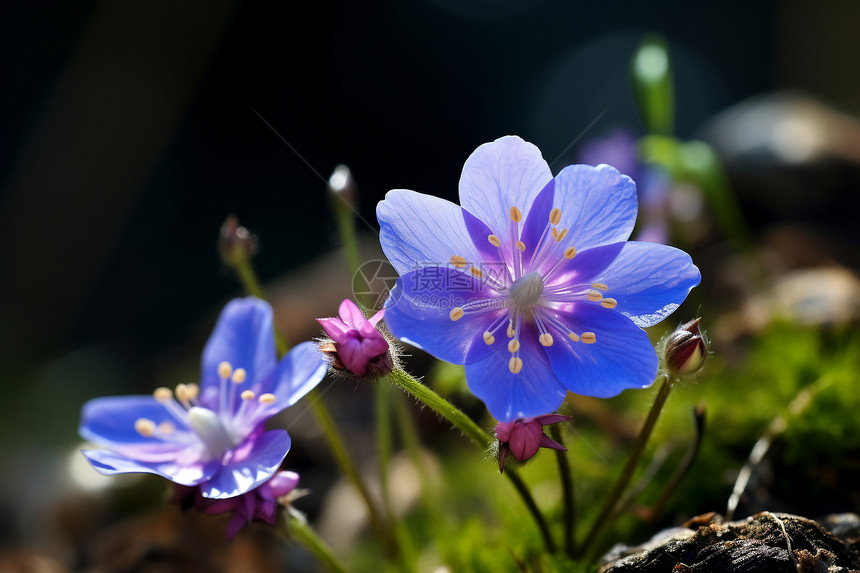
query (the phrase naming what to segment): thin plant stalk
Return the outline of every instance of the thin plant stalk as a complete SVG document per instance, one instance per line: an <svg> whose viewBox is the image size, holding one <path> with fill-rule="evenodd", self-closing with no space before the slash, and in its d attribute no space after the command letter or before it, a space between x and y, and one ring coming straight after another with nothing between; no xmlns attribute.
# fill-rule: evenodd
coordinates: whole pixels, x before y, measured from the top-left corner
<svg viewBox="0 0 860 573"><path fill-rule="evenodd" d="M583 542L578 548L577 555L582 556L588 551L593 549L592 545L600 534L608 526L615 508L625 490L629 484L636 468L644 452L645 448L661 412L672 389L673 384L669 376L664 376L663 382L641 430L637 436L625 465L622 471L605 501L597 518L588 532Z"/></svg>
<svg viewBox="0 0 860 573"><path fill-rule="evenodd" d="M566 451L562 450L555 450L556 457L559 469L559 475L562 488L564 512L564 542L565 552L572 557L575 549L575 511L576 511L571 468ZM558 424L550 424L550 431L551 438L563 446L562 434Z"/></svg>
<svg viewBox="0 0 860 573"><path fill-rule="evenodd" d="M347 573L347 569L335 555L331 549L313 530L306 522L304 517L294 510L288 509L284 514L285 527L288 538L300 544L313 554L323 567L331 573Z"/></svg>

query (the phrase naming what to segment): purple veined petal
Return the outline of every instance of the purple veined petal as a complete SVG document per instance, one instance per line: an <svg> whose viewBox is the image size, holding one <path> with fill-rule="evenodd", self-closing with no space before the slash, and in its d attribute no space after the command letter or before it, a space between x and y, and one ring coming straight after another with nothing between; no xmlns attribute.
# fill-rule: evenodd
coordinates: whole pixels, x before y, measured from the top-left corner
<svg viewBox="0 0 860 573"><path fill-rule="evenodd" d="M538 259L533 259L535 251L549 222L549 216L554 205L555 187L555 180L551 180L537 196L523 225L521 237L526 249L523 253L523 260L527 270L523 274L536 269L531 267L528 262L537 263L541 257L539 252ZM553 241L551 231L547 231L547 236L543 236L543 244L547 244ZM546 247L540 251L544 251Z"/></svg>
<svg viewBox="0 0 860 573"><path fill-rule="evenodd" d="M625 246L626 242L621 242L597 247L577 253L572 259L564 260L561 253L551 258L544 258L540 270L545 272L558 263L547 282L550 286L573 285L588 285L592 282L596 282L596 278L610 266Z"/></svg>
<svg viewBox="0 0 860 573"><path fill-rule="evenodd" d="M228 362L233 369L242 368L246 371L246 379L251 383L258 382L273 372L276 366L276 355L272 317L272 309L268 303L254 297L231 300L222 311L214 330L204 349L201 367L201 389L204 393L209 386L220 387L218 365L222 362Z"/></svg>
<svg viewBox="0 0 860 573"><path fill-rule="evenodd" d="M271 430L249 438L250 443L246 456L237 451L233 458L222 466L221 470L205 483L200 484L200 491L204 498L223 499L238 496L250 491L266 481L278 471L291 446L290 436L283 430ZM241 450L244 446L240 446L237 450Z"/></svg>
<svg viewBox="0 0 860 573"><path fill-rule="evenodd" d="M595 282L605 283L610 288L603 295L617 300L616 310L629 318L637 325L644 328L660 323L685 300L691 289L699 284L702 276L688 254L676 248L656 243L636 242L627 242L613 262L595 277Z"/></svg>
<svg viewBox="0 0 860 573"><path fill-rule="evenodd" d="M443 360L457 364L462 364L479 360L493 351L484 341L483 333L509 313L501 297L477 279L458 270L439 267L429 267L408 273L398 278L386 304L385 324L393 335ZM466 313L463 317L455 321L451 319L451 310L469 303L479 306L483 311ZM507 322L496 334L496 339L503 338Z"/></svg>
<svg viewBox="0 0 860 573"><path fill-rule="evenodd" d="M516 239L511 237L510 207L518 207L526 219L537 194L553 179L550 169L537 147L515 136L507 136L479 146L465 162L459 184L459 194L462 207L486 224L501 240L502 244L510 246Z"/></svg>
<svg viewBox="0 0 860 573"><path fill-rule="evenodd" d="M129 473L148 473L161 476L180 485L193 486L201 484L216 474L220 465L219 460L199 461L194 461L179 459L173 459L169 461L149 462L131 459L111 450L81 450L96 471L104 475L113 475Z"/></svg>
<svg viewBox="0 0 860 573"><path fill-rule="evenodd" d="M513 244L503 244L496 246L490 242L490 237L494 233L487 225L465 209L461 209L465 224L470 237L479 254L480 268L484 273L491 273L501 284L508 286L513 280L509 271L513 264Z"/></svg>
<svg viewBox="0 0 860 573"><path fill-rule="evenodd" d="M554 206L561 210L560 229L568 228L568 235L557 247L562 250L570 246L582 251L595 247L627 240L633 230L638 210L636 185L633 180L608 165L591 166L587 165L572 165L565 168L556 176Z"/></svg>
<svg viewBox="0 0 860 573"><path fill-rule="evenodd" d="M507 349L508 338L501 332L493 346L493 353L477 362L465 365L467 383L472 393L484 402L493 417L502 422L509 422L518 418L529 418L539 416L557 410L564 400L566 391L555 375L543 348L538 341L539 333L533 324L523 323L520 338L521 347L519 355L523 362L522 370L517 374L510 373L509 364L511 356Z"/></svg>
<svg viewBox="0 0 860 573"><path fill-rule="evenodd" d="M408 190L392 190L387 193L385 199L377 205L377 217L380 224L380 243L385 254L399 275L425 266L443 266L448 264L454 255L460 256L477 265L481 262L481 256L471 239L460 207L446 200Z"/></svg>
<svg viewBox="0 0 860 573"><path fill-rule="evenodd" d="M261 388L260 393L269 392L275 395L276 400L267 410L271 415L294 404L317 385L325 376L328 366L317 346L314 342L307 341L294 346L287 355L283 357L277 367L275 376L269 379Z"/></svg>
<svg viewBox="0 0 860 573"><path fill-rule="evenodd" d="M626 317L613 310L602 308L596 303L581 302L568 305L565 312L554 312L554 317L579 336L586 332L593 332L597 341L589 345L581 340L575 342L551 323L546 323L554 338L554 344L545 349L554 371L563 385L572 392L582 395L606 398L614 396L628 388L643 388L649 386L656 378L658 363L657 355L646 333Z"/></svg>
<svg viewBox="0 0 860 573"><path fill-rule="evenodd" d="M347 298L343 300L339 306L339 315L345 324L353 328L358 328L367 321L363 313L353 301Z"/></svg>

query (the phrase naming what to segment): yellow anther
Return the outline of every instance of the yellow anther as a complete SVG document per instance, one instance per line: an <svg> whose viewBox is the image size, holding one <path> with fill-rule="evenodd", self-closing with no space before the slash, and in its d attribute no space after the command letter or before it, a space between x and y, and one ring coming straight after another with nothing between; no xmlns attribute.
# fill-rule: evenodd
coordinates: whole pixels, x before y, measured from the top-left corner
<svg viewBox="0 0 860 573"><path fill-rule="evenodd" d="M264 404L268 404L273 403L277 400L274 394L268 393L263 393L259 398L259 402Z"/></svg>
<svg viewBox="0 0 860 573"><path fill-rule="evenodd" d="M592 288L602 291L607 291L609 288L606 284L602 283L598 283L596 282L591 284Z"/></svg>
<svg viewBox="0 0 860 573"><path fill-rule="evenodd" d="M606 298L601 302L601 306L608 309L612 309L616 307L617 305L617 300L613 298Z"/></svg>
<svg viewBox="0 0 860 573"><path fill-rule="evenodd" d="M513 353L517 352L520 348L520 343L517 339L513 339L508 343L508 348L509 352Z"/></svg>
<svg viewBox="0 0 860 573"><path fill-rule="evenodd" d="M522 219L522 213L520 209L514 206L510 208L510 218L515 222L519 223Z"/></svg>
<svg viewBox="0 0 860 573"><path fill-rule="evenodd" d="M451 310L449 316L452 321L456 321L460 319L464 316L464 312L462 308L460 307L455 307L455 308Z"/></svg>
<svg viewBox="0 0 860 573"><path fill-rule="evenodd" d="M514 337L515 333L515 331L512 323L509 322L509 324L507 328L507 336L510 338Z"/></svg>
<svg viewBox="0 0 860 573"><path fill-rule="evenodd" d="M171 422L167 421L163 421L157 425L157 429L159 433L166 434L172 434L175 430L175 425Z"/></svg>
<svg viewBox="0 0 860 573"><path fill-rule="evenodd" d="M519 240L515 242L517 249L522 252L524 252L526 248L525 244L521 241Z"/></svg>
<svg viewBox="0 0 860 573"><path fill-rule="evenodd" d="M557 228L553 228L552 231L553 238L554 240L557 239L558 235L558 230Z"/></svg>
<svg viewBox="0 0 860 573"><path fill-rule="evenodd" d="M226 379L230 377L232 373L232 367L229 362L224 361L224 362L219 363L218 368L217 366L218 375L222 378Z"/></svg>
<svg viewBox="0 0 860 573"><path fill-rule="evenodd" d="M153 393L154 398L159 402L165 402L171 400L173 396L173 392L169 388L163 387L158 387Z"/></svg>
<svg viewBox="0 0 860 573"><path fill-rule="evenodd" d="M244 368L238 368L232 373L231 379L234 383L239 384L243 383L246 380L247 374Z"/></svg>
<svg viewBox="0 0 860 573"><path fill-rule="evenodd" d="M560 208L553 208L550 213L549 218L549 222L553 225L558 225L561 219L562 214Z"/></svg>
<svg viewBox="0 0 860 573"><path fill-rule="evenodd" d="M572 332L571 331L568 335L568 336L572 341L577 342L581 339L580 338L576 333Z"/></svg>
<svg viewBox="0 0 860 573"><path fill-rule="evenodd" d="M191 400L195 399L199 396L200 390L198 384L194 383L190 383L185 385L188 393L188 399Z"/></svg>
<svg viewBox="0 0 860 573"><path fill-rule="evenodd" d="M479 268L475 267L470 267L470 272L476 277L481 277L483 273L482 272Z"/></svg>
<svg viewBox="0 0 860 573"><path fill-rule="evenodd" d="M455 266L459 268L465 267L468 263L464 257L457 255L453 255L451 258L451 263Z"/></svg>
<svg viewBox="0 0 860 573"><path fill-rule="evenodd" d="M599 302L602 300L603 296L601 292L595 289L593 289L588 291L587 296L588 300L594 302Z"/></svg>
<svg viewBox="0 0 860 573"><path fill-rule="evenodd" d="M494 337L489 331L485 331L483 334L483 338L484 342L488 345L492 345L495 341Z"/></svg>
<svg viewBox="0 0 860 573"><path fill-rule="evenodd" d="M181 402L186 403L190 400L190 392L187 384L181 383L176 386L175 391L176 398Z"/></svg>
<svg viewBox="0 0 860 573"><path fill-rule="evenodd" d="M592 344L596 342L596 336L594 332L584 332L581 337L582 342L586 344Z"/></svg>
<svg viewBox="0 0 860 573"><path fill-rule="evenodd" d="M563 255L566 259L570 259L574 258L576 254L576 250L575 247L569 247L564 251Z"/></svg>
<svg viewBox="0 0 860 573"><path fill-rule="evenodd" d="M134 426L136 431L141 435L145 437L150 437L154 434L156 427L155 423L151 420L144 418L140 418L135 421Z"/></svg>
<svg viewBox="0 0 860 573"><path fill-rule="evenodd" d="M565 228L558 232L557 236L555 238L556 241L559 242L563 240L567 234L569 230Z"/></svg>
<svg viewBox="0 0 860 573"><path fill-rule="evenodd" d="M553 336L549 333L544 333L539 336L539 340L540 344L546 347L552 346L554 342Z"/></svg>
<svg viewBox="0 0 860 573"><path fill-rule="evenodd" d="M500 247L501 246L501 242L499 238L495 235L488 235L488 240L492 245L496 247Z"/></svg>
<svg viewBox="0 0 860 573"><path fill-rule="evenodd" d="M509 361L509 369L512 374L517 374L521 371L523 366L523 362L521 358L517 357L511 357Z"/></svg>
<svg viewBox="0 0 860 573"><path fill-rule="evenodd" d="M252 400L256 397L254 392L250 390L245 390L240 395L243 400Z"/></svg>

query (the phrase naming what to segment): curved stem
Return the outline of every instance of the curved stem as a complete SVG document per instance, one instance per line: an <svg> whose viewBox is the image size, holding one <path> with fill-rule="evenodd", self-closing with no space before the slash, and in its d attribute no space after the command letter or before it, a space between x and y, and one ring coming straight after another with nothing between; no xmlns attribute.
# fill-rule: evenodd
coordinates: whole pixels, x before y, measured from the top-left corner
<svg viewBox="0 0 860 573"><path fill-rule="evenodd" d="M575 517L575 502L572 479L572 474L566 450L555 450L557 461L559 468L559 475L562 487L564 510L564 545L566 553L572 557L574 553ZM563 445L561 431L558 424L550 424L550 433L553 440Z"/></svg>
<svg viewBox="0 0 860 573"><path fill-rule="evenodd" d="M294 510L288 510L284 512L286 531L290 539L299 543L315 556L320 563L329 571L333 573L346 573L347 569L337 558L328 546L313 530L306 522L303 516L294 514Z"/></svg>

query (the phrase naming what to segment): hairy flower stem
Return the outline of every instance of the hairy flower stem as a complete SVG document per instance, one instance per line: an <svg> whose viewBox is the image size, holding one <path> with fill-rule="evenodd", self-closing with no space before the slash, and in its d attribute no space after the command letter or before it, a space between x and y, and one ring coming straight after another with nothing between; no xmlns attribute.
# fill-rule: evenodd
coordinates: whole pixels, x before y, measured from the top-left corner
<svg viewBox="0 0 860 573"><path fill-rule="evenodd" d="M480 448L485 451L490 447L493 439L489 433L482 429L468 416L436 393L431 389L417 380L400 368L396 368L386 377L392 382L407 392L420 402L433 410L447 420L469 438ZM556 547L548 526L543 516L526 486L514 471L509 471L504 473L522 498L541 532L547 550L551 553L555 553Z"/></svg>
<svg viewBox="0 0 860 573"><path fill-rule="evenodd" d="M607 497L597 518L593 524L586 537L576 552L577 556L584 556L586 552L593 549L592 545L605 528L609 525L616 506L629 483L640 460L659 416L674 385L668 376L664 376L663 382L641 430L637 436L625 465L618 479Z"/></svg>
<svg viewBox="0 0 860 573"><path fill-rule="evenodd" d="M564 542L565 552L573 558L575 546L574 542L575 530L575 502L572 478L572 474L566 450L555 450L555 452L558 464L563 496L564 514ZM563 446L562 434L558 424L550 424L550 431L551 438Z"/></svg>
<svg viewBox="0 0 860 573"><path fill-rule="evenodd" d="M332 573L346 573L347 569L337 558L333 552L323 540L319 538L303 517L294 510L289 509L284 512L285 527L288 538L300 544L313 554L324 568Z"/></svg>

